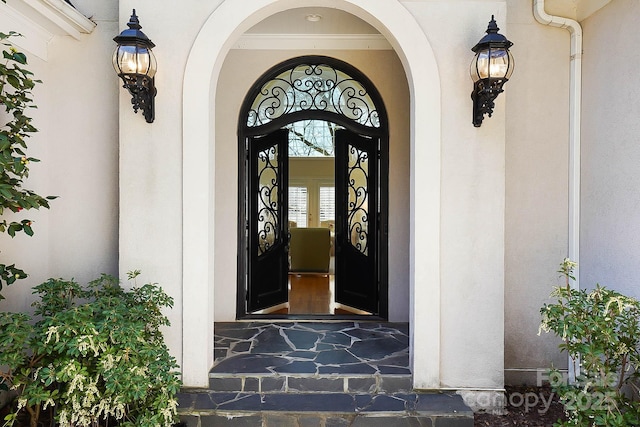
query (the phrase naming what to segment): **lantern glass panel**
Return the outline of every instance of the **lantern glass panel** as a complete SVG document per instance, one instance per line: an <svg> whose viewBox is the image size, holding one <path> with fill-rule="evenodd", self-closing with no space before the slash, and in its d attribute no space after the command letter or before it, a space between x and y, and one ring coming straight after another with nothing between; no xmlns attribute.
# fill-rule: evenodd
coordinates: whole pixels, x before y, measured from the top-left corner
<svg viewBox="0 0 640 427"><path fill-rule="evenodd" d="M152 51L145 46L137 45L120 45L115 50L113 58L113 64L115 69L118 74L130 74L145 75L149 77L154 77L157 67L156 59Z"/></svg>
<svg viewBox="0 0 640 427"><path fill-rule="evenodd" d="M471 69L471 76L474 82L486 78L510 78L513 71L513 58L510 52L505 49L488 48L484 50L479 51L472 62Z"/></svg>

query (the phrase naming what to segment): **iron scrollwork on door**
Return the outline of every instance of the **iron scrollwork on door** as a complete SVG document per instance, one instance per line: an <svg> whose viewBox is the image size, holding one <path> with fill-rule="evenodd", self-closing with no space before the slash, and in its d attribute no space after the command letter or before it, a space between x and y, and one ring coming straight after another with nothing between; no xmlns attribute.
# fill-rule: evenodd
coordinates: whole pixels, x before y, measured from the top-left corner
<svg viewBox="0 0 640 427"><path fill-rule="evenodd" d="M368 226L369 218L368 193L369 157L368 153L349 144L348 149L347 180L347 190L348 204L347 221L350 244L364 255L368 255Z"/></svg>
<svg viewBox="0 0 640 427"><path fill-rule="evenodd" d="M257 196L258 200L257 206L258 234L258 256L265 254L279 239L280 230L279 205L279 190L280 184L278 178L278 153L277 146L272 146L258 153L258 168L257 172L258 182L258 192Z"/></svg>
<svg viewBox="0 0 640 427"><path fill-rule="evenodd" d="M247 116L247 127L258 127L285 115L296 112L314 110L331 112L348 118L364 126L375 128L380 128L379 114L372 99L362 83L348 75L344 72L326 64L309 64L303 63L286 70L262 85L259 93L254 99Z"/></svg>

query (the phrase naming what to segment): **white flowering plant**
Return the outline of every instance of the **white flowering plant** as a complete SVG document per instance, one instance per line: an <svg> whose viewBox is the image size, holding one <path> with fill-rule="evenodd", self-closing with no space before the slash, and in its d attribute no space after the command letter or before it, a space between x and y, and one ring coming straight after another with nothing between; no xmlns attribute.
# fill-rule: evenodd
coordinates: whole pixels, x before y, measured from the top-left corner
<svg viewBox="0 0 640 427"><path fill-rule="evenodd" d="M16 391L18 395L13 412L6 417L6 425L28 421L29 427L36 427L42 418L52 419L61 427L94 427L105 425L152 427L171 426L177 422L177 404L176 395L181 385L176 361L169 353L160 329L170 323L161 310L172 307L174 301L155 284L149 284L126 291L115 277L105 275L83 287L72 280L52 279L34 288L40 299L35 304L35 319L24 313L0 313L0 384ZM129 279L134 279L139 272L129 273Z"/></svg>
<svg viewBox="0 0 640 427"><path fill-rule="evenodd" d="M550 296L558 301L551 304L544 304L541 309L542 319L540 330L555 333L562 341L559 348L570 355L569 371L575 382L566 381L556 370L550 375L552 387L564 404L569 419L556 426L625 426L640 425L640 403L638 399L638 384L640 361L640 301L598 285L593 289L576 289L570 285L575 279L573 275L576 264L565 258L559 270L565 281L564 285L555 288Z"/></svg>

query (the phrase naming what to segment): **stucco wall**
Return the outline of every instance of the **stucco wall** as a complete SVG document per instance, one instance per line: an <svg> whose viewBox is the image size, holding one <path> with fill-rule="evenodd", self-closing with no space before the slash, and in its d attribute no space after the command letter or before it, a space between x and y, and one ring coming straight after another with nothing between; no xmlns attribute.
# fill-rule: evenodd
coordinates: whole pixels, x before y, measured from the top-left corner
<svg viewBox="0 0 640 427"><path fill-rule="evenodd" d="M516 69L510 81L505 85L507 114L506 125L505 296L505 366L507 383L519 384L523 382L537 383L537 368L546 369L553 365L559 368L566 367L567 362L557 349L558 341L550 334L537 335L540 319L539 309L548 298L553 286L558 284L557 274L558 266L567 255L568 163L569 135L569 66L570 38L567 30L540 25L533 17L531 1L510 0L509 5L509 23L507 37L515 43L511 50L516 60Z"/></svg>
<svg viewBox="0 0 640 427"><path fill-rule="evenodd" d="M505 287L505 366L507 383L537 383L537 372L550 366L567 367L567 358L556 349L559 342L551 333L536 336L540 319L539 309L548 299L552 286L559 284L557 268L567 251L569 82L570 44L567 30L542 26L533 19L530 2L509 0L509 37L515 44L512 50L517 62L516 72L507 86L507 96ZM640 78L636 70L640 55L635 48L640 40L637 30L640 19L640 4L631 0L610 2L580 23L583 28L582 82L580 287L591 288L598 282L636 297L640 296L635 280L638 269L638 210L640 199L637 194L640 183L637 166L640 153L637 142L640 125L637 120L640 109L638 102ZM571 9L558 10L559 2L550 2L546 11L571 17Z"/></svg>
<svg viewBox="0 0 640 427"><path fill-rule="evenodd" d="M142 268L143 276L138 280L158 282L175 300L175 308L167 313L172 325L165 335L168 346L180 365L183 363L183 269L191 268L188 262L183 268L182 179L183 172L182 155L182 89L185 65L192 45L205 20L220 2L186 2L175 8L159 7L154 0L120 0L119 17L121 32L135 7L144 33L157 45L154 51L159 66L155 79L157 89L155 122L150 126L139 114L135 117L130 105L130 97L124 90L120 89L120 227L120 271L123 276L127 270ZM198 342L203 343L214 338L198 336ZM197 295L201 301L209 301L208 295ZM213 321L197 314L201 322ZM197 256L207 258L208 254L204 253ZM187 349L190 353L196 349Z"/></svg>
<svg viewBox="0 0 640 427"><path fill-rule="evenodd" d="M28 139L29 149L28 154L40 159L41 163L31 163L31 175L24 186L44 195L57 195L49 210L29 211L20 217L34 220L35 235L30 238L23 234L11 239L4 235L0 238L2 263L15 263L29 274L28 278L3 289L3 294L8 300L0 302L0 310L31 310L30 304L34 297L30 288L51 277L74 278L82 283L91 280L103 273L118 274L118 153L117 78L109 61L114 45L111 39L118 30L117 17L117 0L95 2L79 0L75 2L80 10L98 23L92 34L82 34L80 41L68 36L55 36L48 42L46 61L25 50L29 63L28 67L43 83L34 90L34 100L39 109L28 111L38 132ZM4 32L22 30L16 27L0 29Z"/></svg>
<svg viewBox="0 0 640 427"><path fill-rule="evenodd" d="M433 46L440 73L442 90L441 185L441 294L440 301L442 313L441 336L441 382L444 387L501 387L503 383L503 321L504 199L505 99L510 96L509 92L497 99L493 117L487 117L479 129L472 126L472 105L470 96L473 86L468 70L474 53L470 50L484 34L493 13L503 33L510 36L510 28L507 24L507 9L504 1L427 2L406 2L406 6L416 18ZM473 353L473 361L465 356ZM417 301L417 310L422 302Z"/></svg>
<svg viewBox="0 0 640 427"><path fill-rule="evenodd" d="M238 146L236 133L240 107L247 93L257 79L272 66L287 59L308 54L326 55L348 62L369 77L380 92L389 116L390 137L389 214L389 320L407 322L409 318L409 247L408 242L409 222L409 98L405 74L401 64L392 50L377 51L271 50L231 50L226 58L218 84L216 103L217 107L216 152L216 227L221 233L216 241L216 287L214 295L216 321L229 321L235 319L237 239L237 162Z"/></svg>
<svg viewBox="0 0 640 427"><path fill-rule="evenodd" d="M581 285L586 288L592 288L598 283L640 299L640 289L637 284L640 273L640 157L640 101L640 75L637 68L640 63L640 53L637 48L640 42L640 3L634 0L615 0L583 22L584 36L583 82L582 173Z"/></svg>

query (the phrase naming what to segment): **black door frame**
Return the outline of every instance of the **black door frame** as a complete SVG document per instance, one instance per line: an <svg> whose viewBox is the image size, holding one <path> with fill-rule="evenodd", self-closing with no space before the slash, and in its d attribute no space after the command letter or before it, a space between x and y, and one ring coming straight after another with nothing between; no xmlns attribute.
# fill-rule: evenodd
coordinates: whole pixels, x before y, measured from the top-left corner
<svg viewBox="0 0 640 427"><path fill-rule="evenodd" d="M388 117L381 96L371 81L360 71L346 62L326 56L304 56L290 59L279 64L266 71L254 84L246 96L242 105L238 121L238 229L237 296L236 319L262 318L277 319L323 319L388 319L388 204L389 138ZM354 133L377 139L379 162L378 181L380 210L379 225L378 265L377 269L378 285L379 312L375 316L345 315L256 315L247 312L248 261L248 250L249 216L247 163L249 150L248 145L252 138L273 133L287 125L302 120L320 120L335 123ZM344 72L363 87L373 103L379 126L372 126L359 123L347 115L325 110L312 108L301 111L293 111L273 118L265 124L250 126L248 123L254 101L261 93L265 84L284 72L307 64L309 67L327 66L334 70ZM365 94L356 93L357 97Z"/></svg>

